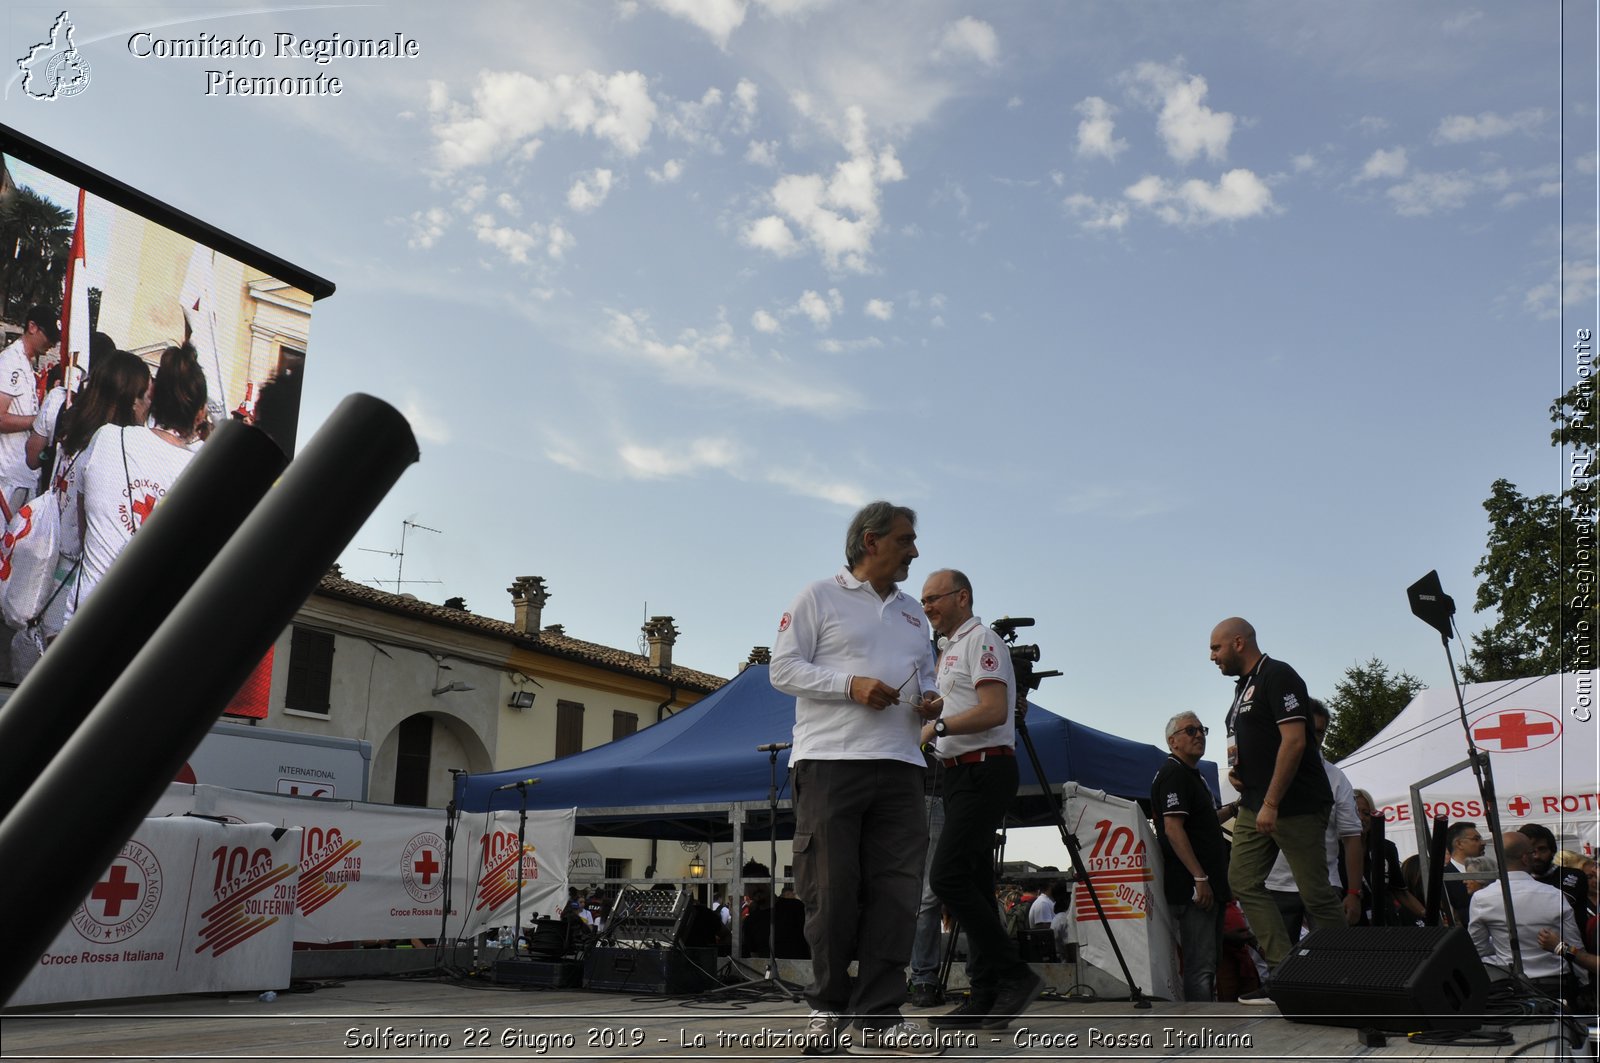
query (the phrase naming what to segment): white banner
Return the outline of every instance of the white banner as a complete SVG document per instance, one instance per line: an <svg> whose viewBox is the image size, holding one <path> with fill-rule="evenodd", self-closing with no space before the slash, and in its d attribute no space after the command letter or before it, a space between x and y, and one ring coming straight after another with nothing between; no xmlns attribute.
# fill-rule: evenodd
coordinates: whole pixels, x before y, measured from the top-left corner
<svg viewBox="0 0 1600 1063"><path fill-rule="evenodd" d="M373 939L439 938L442 924L449 939L470 937L483 927L511 924L517 904L517 812L463 817L457 826L451 874L446 880L446 824L443 810L258 794L201 785L194 788L196 812L232 820L301 826L298 941L325 943ZM536 914L557 915L566 899L567 869L575 820L575 810L529 812L522 863L522 909L524 925ZM447 890L450 912L445 921Z"/></svg>
<svg viewBox="0 0 1600 1063"><path fill-rule="evenodd" d="M17 1006L56 1002L187 993L279 989L289 986L295 915L299 831L262 824L229 825L193 817L147 819L124 846L8 1003ZM10 912L8 918L26 918L25 913Z"/></svg>
<svg viewBox="0 0 1600 1063"><path fill-rule="evenodd" d="M1078 839L1081 855L1106 921L1103 925L1088 890L1078 882L1073 892L1073 930L1081 959L1120 980L1124 977L1105 930L1109 924L1134 982L1148 995L1169 1000L1181 1000L1175 938L1161 883L1162 864L1157 841L1138 803L1066 782L1062 790L1066 827Z"/></svg>

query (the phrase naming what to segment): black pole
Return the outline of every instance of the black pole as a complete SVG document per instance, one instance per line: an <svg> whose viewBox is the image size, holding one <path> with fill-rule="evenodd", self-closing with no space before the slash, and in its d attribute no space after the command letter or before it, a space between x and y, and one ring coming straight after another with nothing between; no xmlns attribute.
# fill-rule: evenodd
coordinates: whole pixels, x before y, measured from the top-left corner
<svg viewBox="0 0 1600 1063"><path fill-rule="evenodd" d="M516 788L519 795L519 817L517 841L517 883L513 938L513 956L520 958L520 954L526 944L521 920L522 898L524 883L525 832L527 813L527 792L528 780L518 781Z"/></svg>
<svg viewBox="0 0 1600 1063"><path fill-rule="evenodd" d="M130 542L94 592L0 710L0 809L12 808L34 780L40 776L119 675L238 528L282 472L288 459L263 431L232 420L219 427Z"/></svg>
<svg viewBox="0 0 1600 1063"><path fill-rule="evenodd" d="M414 437L400 413L368 395L346 397L308 446L106 692L77 732L0 823L0 868L50 868L50 875L18 875L7 892L8 909L17 914L0 929L0 1000L8 999L209 729L218 712L292 618L347 543L418 453Z"/></svg>
<svg viewBox="0 0 1600 1063"><path fill-rule="evenodd" d="M1060 800L1051 787L1026 726L1025 717L1026 699L1020 696L1015 718L1015 731L1027 751L1036 777L1049 800L1060 835L1067 849L1078 880L1089 893L1090 899L1104 930L1130 992L1130 999L1135 1009L1149 1009L1152 1005L1135 981L1093 885L1088 869L1082 858L1080 846L1074 834L1067 828Z"/></svg>

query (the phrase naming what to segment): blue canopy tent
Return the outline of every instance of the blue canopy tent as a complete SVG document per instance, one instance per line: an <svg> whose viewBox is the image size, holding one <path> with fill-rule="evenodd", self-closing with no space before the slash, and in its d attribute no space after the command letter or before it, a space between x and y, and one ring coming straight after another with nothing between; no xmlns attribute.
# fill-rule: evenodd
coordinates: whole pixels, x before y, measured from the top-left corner
<svg viewBox="0 0 1600 1063"><path fill-rule="evenodd" d="M519 808L518 791L502 787L535 777L540 782L527 788L528 809L579 809L580 834L636 837L706 838L709 824L735 802L756 806L767 802L770 787L769 754L756 751L757 745L790 741L796 701L772 688L767 666L753 665L712 695L668 719L606 745L543 764L492 773L456 776L455 802L461 812ZM1123 739L1032 706L1025 721L1052 789L1069 780L1127 798L1148 800L1150 782L1167 755L1165 749ZM1013 826L1051 823L1049 806L1025 750L1018 748L1021 786L1009 820ZM787 749L778 757L780 800L786 800ZM1217 791L1216 766L1205 762L1201 767L1213 792ZM732 827L711 824L711 836L726 838ZM781 837L793 830L786 811L778 824Z"/></svg>

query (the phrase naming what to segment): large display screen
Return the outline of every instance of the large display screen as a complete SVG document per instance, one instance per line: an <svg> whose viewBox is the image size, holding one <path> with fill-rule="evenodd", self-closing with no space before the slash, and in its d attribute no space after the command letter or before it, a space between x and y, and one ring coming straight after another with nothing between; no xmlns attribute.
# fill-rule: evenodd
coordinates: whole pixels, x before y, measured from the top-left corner
<svg viewBox="0 0 1600 1063"><path fill-rule="evenodd" d="M70 620L72 597L85 593L216 427L230 419L243 419L267 431L289 455L294 451L314 300L333 294L332 284L0 125L0 499L8 523L32 500L54 499L60 511L60 554L54 598L41 621L44 644ZM11 630L10 665L0 679L19 682L36 654L16 623L39 599L0 580L0 594ZM96 447L82 444L86 428L116 423L124 460L147 467L118 474L108 488L90 473ZM265 684L258 684L260 705L249 684L232 710L237 715L265 715ZM147 371L150 388L131 412L125 398ZM165 386L158 384L164 366L175 366ZM65 432L74 417L82 422L76 435Z"/></svg>

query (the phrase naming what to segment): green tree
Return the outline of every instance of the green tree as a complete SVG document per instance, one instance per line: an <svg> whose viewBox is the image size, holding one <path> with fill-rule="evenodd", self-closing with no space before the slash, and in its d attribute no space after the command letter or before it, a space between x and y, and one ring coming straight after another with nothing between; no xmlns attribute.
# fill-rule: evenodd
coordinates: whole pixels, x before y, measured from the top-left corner
<svg viewBox="0 0 1600 1063"><path fill-rule="evenodd" d="M1481 578L1475 600L1475 611L1496 610L1496 622L1474 636L1461 674L1469 683L1511 679L1593 668L1598 598L1595 592L1596 520L1595 477L1596 445L1595 390L1593 377L1584 377L1551 406L1551 445L1570 449L1571 488L1561 494L1524 495L1506 479L1495 480L1484 506L1491 523L1485 553L1473 573Z"/></svg>
<svg viewBox="0 0 1600 1063"><path fill-rule="evenodd" d="M0 315L14 322L33 304L55 304L61 301L67 261L70 254L75 217L72 211L61 208L26 187L18 187L0 203Z"/></svg>
<svg viewBox="0 0 1600 1063"><path fill-rule="evenodd" d="M1403 671L1393 675L1381 660L1375 657L1365 664L1348 667L1327 702L1330 720L1323 746L1323 754L1331 761L1337 761L1366 743L1407 706L1424 684L1413 676Z"/></svg>

